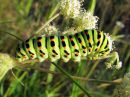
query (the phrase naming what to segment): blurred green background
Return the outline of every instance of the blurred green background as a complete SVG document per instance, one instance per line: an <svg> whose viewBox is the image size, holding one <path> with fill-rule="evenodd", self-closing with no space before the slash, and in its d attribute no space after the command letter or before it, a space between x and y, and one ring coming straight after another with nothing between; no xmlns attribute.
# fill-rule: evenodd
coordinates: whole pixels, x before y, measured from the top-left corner
<svg viewBox="0 0 130 97"><path fill-rule="evenodd" d="M120 83L120 80L126 72L129 72L130 64L130 6L130 0L97 0L96 6L94 14L99 17L98 28L103 31L110 34L115 40L114 44L115 46L114 50L118 52L120 59L123 63L123 67L119 70L111 69L106 69L105 64L104 64L106 60L98 60L96 61L84 60L79 64L75 63L71 61L68 63L59 63L69 74L89 79L87 81L83 79L76 81L82 86L88 90L93 97L112 97L114 89L116 88L116 85ZM15 49L19 41L17 38L8 34L9 33L17 36L24 40L28 39L30 36L34 35L37 30L58 11L57 4L60 1L56 0L0 0L0 52L7 53L14 57ZM31 68L17 68L13 69L14 74L19 78L17 80L10 71L6 75L0 84L0 97L87 97L80 89L67 78L58 72L57 68L54 72L53 76L49 73L44 71L46 70L48 71L51 66L50 70L54 70L54 67L50 65L50 62L46 61L42 63L35 63L37 64L32 63ZM61 19L55 19L53 22L58 25L62 22L62 16ZM89 3L89 0L84 0L83 5L86 9ZM20 80L24 85L24 86L19 82ZM116 80L116 82L112 83L113 80Z"/></svg>

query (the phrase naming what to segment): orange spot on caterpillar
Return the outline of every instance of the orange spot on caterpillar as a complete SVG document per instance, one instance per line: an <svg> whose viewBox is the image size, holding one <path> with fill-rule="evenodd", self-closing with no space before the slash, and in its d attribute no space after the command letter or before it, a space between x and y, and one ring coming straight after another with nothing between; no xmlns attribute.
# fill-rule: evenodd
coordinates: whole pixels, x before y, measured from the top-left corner
<svg viewBox="0 0 130 97"><path fill-rule="evenodd" d="M40 40L37 41L40 42L41 42L41 38Z"/></svg>
<svg viewBox="0 0 130 97"><path fill-rule="evenodd" d="M93 51L92 50L92 48L89 48L89 52Z"/></svg>
<svg viewBox="0 0 130 97"><path fill-rule="evenodd" d="M54 41L54 39L49 39L52 41Z"/></svg>
<svg viewBox="0 0 130 97"><path fill-rule="evenodd" d="M24 59L26 59L26 56L23 56Z"/></svg>
<svg viewBox="0 0 130 97"><path fill-rule="evenodd" d="M83 45L82 41L80 44Z"/></svg>
<svg viewBox="0 0 130 97"><path fill-rule="evenodd" d="M37 48L39 48L41 51L42 47L41 46Z"/></svg>
<svg viewBox="0 0 130 97"><path fill-rule="evenodd" d="M44 57L44 54L40 54L41 57Z"/></svg>
<svg viewBox="0 0 130 97"><path fill-rule="evenodd" d="M76 45L74 45L75 50L76 49Z"/></svg>
<svg viewBox="0 0 130 97"><path fill-rule="evenodd" d="M27 48L27 51L30 51L30 48Z"/></svg>
<svg viewBox="0 0 130 97"><path fill-rule="evenodd" d="M70 41L73 41L73 38L71 38Z"/></svg>

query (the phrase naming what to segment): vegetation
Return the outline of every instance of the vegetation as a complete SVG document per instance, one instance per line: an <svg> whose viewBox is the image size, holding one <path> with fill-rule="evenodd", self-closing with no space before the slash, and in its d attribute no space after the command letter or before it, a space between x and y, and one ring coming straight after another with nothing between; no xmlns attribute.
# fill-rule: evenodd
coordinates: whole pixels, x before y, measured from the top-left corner
<svg viewBox="0 0 130 97"><path fill-rule="evenodd" d="M59 0L9 0L0 0L0 81L0 97L130 97L130 35L130 1L128 0L85 0L82 3L77 0L71 0L77 2L78 1L77 5L72 9L70 15L66 14L69 7L66 9L60 5ZM88 29L94 29L98 27L98 29L110 34L114 41L114 51L117 51L122 62L122 69L117 69L113 68L107 69L105 65L106 59L96 60L83 59L80 63L76 63L72 61L65 63L61 61L57 64L51 63L47 60L41 63L33 61L26 63L28 64L21 63L17 63L14 58L17 44L18 45L19 41L28 39L28 38L37 34L41 35L44 34L48 35L52 34L67 33L69 28L73 33L74 30L69 27L76 28L76 31L80 31L88 27ZM89 10L95 16L91 16L91 20L85 17L87 13L78 7L80 3L81 3L82 7L88 11ZM76 13L73 11L77 10L74 8L79 8L80 12L76 11ZM75 18L77 20L73 22L73 25L70 25ZM87 25L90 24L94 24L94 26ZM77 15L80 16L77 19ZM15 66L15 68L11 68Z"/></svg>

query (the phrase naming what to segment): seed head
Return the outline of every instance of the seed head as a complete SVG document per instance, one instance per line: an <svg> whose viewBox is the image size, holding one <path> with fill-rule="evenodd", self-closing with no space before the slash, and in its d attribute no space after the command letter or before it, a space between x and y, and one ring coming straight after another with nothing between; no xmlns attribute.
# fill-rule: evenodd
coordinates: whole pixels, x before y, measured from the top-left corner
<svg viewBox="0 0 130 97"><path fill-rule="evenodd" d="M58 30L55 25L47 25L43 32L45 32L43 33L49 35L56 34L58 33Z"/></svg>
<svg viewBox="0 0 130 97"><path fill-rule="evenodd" d="M98 16L97 18L97 16L93 16L90 12L82 12L82 14L75 18L74 23L74 25L77 27L74 27L80 30L87 29L97 29Z"/></svg>
<svg viewBox="0 0 130 97"><path fill-rule="evenodd" d="M15 66L15 62L13 58L12 58L7 54L0 53L0 82L1 80L7 72Z"/></svg>
<svg viewBox="0 0 130 97"><path fill-rule="evenodd" d="M81 7L81 2L78 0L61 0L60 5L60 9L62 14L67 18L73 18L77 17L80 13Z"/></svg>
<svg viewBox="0 0 130 97"><path fill-rule="evenodd" d="M98 17L96 16L92 16L94 15L90 12L87 12L84 8L80 8L82 7L83 0L82 1L76 0L61 0L60 5L60 9L62 14L65 18L69 20L70 19L71 19L74 21L69 24L72 24L74 29L77 31L81 31L85 29L97 29L97 25Z"/></svg>

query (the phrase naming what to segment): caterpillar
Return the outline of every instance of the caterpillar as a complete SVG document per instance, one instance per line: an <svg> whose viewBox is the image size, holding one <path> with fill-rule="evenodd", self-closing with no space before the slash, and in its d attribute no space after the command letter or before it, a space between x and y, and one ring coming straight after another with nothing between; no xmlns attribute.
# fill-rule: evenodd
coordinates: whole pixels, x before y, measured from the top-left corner
<svg viewBox="0 0 130 97"><path fill-rule="evenodd" d="M54 62L60 59L61 59L65 62L67 62L70 60L72 60L76 62L79 62L82 58L97 59L108 54L112 51L112 41L110 36L105 33L101 31L95 30L85 30L78 33L73 34L73 35L59 35L44 36L32 37L25 41L19 44L16 51L16 59L21 62L27 60L31 59L35 59L37 58L41 62L47 59L51 61L52 62Z"/></svg>

